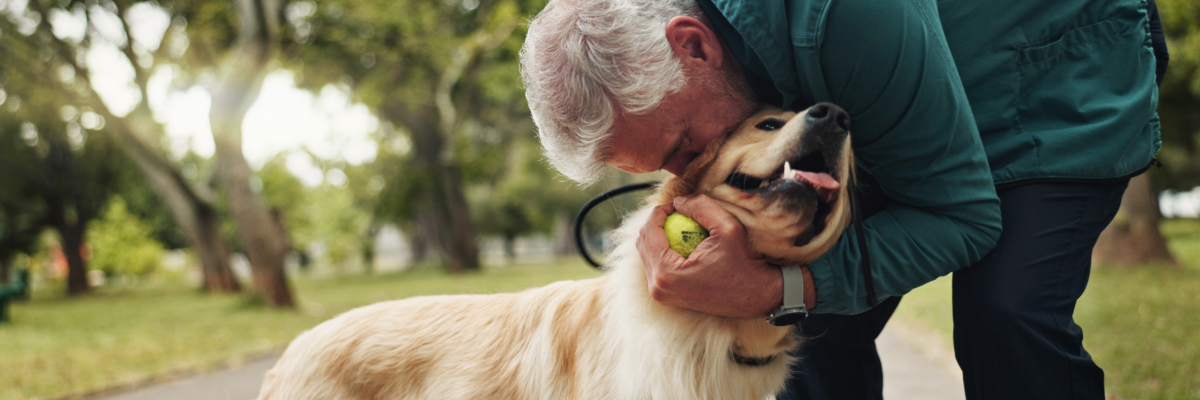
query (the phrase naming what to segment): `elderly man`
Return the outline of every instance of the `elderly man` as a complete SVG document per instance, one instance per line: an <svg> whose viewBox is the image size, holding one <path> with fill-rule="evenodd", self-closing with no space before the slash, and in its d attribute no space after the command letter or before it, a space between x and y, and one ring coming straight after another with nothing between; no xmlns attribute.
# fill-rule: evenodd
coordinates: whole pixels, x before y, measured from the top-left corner
<svg viewBox="0 0 1200 400"><path fill-rule="evenodd" d="M812 340L801 349L802 362L781 398L855 399L882 398L882 374L873 341L905 292L954 271L955 349L970 399L1103 399L1103 373L1081 346L1082 332L1072 319L1074 304L1086 286L1092 246L1117 209L1128 178L1147 168L1159 145L1155 108L1157 96L1144 0L1070 0L1011 2L914 0L871 2L856 0L553 0L531 25L521 60L529 104L548 158L565 176L590 183L604 163L634 173L663 169L678 175L715 138L724 135L763 103L796 110L827 100L848 110L866 221L850 229L826 255L801 269L803 279L792 278L747 249L741 224L703 195L660 207L642 233L639 246L653 297L660 302L715 315L740 318L775 317L805 308L817 313L801 324ZM713 234L686 260L671 252L661 229L666 215L675 210L694 217ZM783 304L783 293L804 287L805 304Z"/></svg>

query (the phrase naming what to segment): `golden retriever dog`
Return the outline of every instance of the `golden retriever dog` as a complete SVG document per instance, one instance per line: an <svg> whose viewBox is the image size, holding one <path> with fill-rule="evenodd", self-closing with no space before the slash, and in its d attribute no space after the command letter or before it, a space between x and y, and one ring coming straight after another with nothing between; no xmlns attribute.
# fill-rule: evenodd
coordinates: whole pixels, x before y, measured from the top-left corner
<svg viewBox="0 0 1200 400"><path fill-rule="evenodd" d="M647 206L628 217L614 234L617 242L603 277L579 281L565 281L513 294L431 296L384 302L350 310L295 338L267 376L261 394L262 400L339 399L486 399L739 400L768 398L782 388L791 360L787 354L800 340L790 327L775 327L763 319L730 319L662 305L651 298L635 242L654 207ZM726 137L715 140L682 176L666 179L648 202L662 205L678 196L708 195L745 225L751 247L776 264L802 264L820 255L835 242L851 216L847 186L853 164L847 132L848 118L836 105L818 105L801 114L769 110L759 112Z"/></svg>

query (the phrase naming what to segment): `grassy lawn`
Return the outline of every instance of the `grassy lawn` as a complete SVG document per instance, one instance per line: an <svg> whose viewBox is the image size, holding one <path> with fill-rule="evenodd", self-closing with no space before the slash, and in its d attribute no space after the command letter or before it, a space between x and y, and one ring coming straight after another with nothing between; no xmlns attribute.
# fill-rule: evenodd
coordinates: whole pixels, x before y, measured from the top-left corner
<svg viewBox="0 0 1200 400"><path fill-rule="evenodd" d="M1134 268L1094 267L1087 290L1078 303L1075 318L1085 331L1085 346L1105 372L1107 392L1123 399L1200 399L1200 266L1200 220L1170 220L1163 223L1162 230L1181 265L1179 270L1155 264ZM938 333L949 347L952 335L950 278L946 277L915 290L903 300L897 312L897 319L918 323Z"/></svg>
<svg viewBox="0 0 1200 400"><path fill-rule="evenodd" d="M35 293L35 300L11 305L12 323L0 326L0 400L73 396L194 371L209 370L250 357L282 350L296 335L337 314L352 308L380 301L428 294L487 293L516 291L560 280L590 278L599 274L573 257L561 263L493 268L478 274L452 277L436 271L424 270L394 274L294 280L294 287L301 304L299 311L280 311L251 306L241 296L201 295L183 284L167 284L158 287L106 292L70 299L48 293Z"/></svg>

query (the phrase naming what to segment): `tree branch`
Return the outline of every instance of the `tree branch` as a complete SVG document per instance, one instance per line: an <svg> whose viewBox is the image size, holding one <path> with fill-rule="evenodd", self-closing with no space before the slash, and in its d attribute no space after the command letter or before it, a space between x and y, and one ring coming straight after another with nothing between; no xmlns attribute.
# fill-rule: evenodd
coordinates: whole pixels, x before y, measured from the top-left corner
<svg viewBox="0 0 1200 400"><path fill-rule="evenodd" d="M8 57L17 57L18 61L12 64L21 69L24 75L34 77L43 83L42 87L58 93L73 102L91 108L114 128L109 131L116 135L118 140L136 162L141 162L169 175L171 180L184 189L185 195L197 201L210 205L215 197L211 190L194 188L172 167L170 162L145 142L135 128L124 118L118 117L110 111L90 85L86 85L85 93L80 93L74 88L69 87L52 75L32 69L38 65L35 60L26 56L32 48L22 50L13 47L10 41L0 40L0 53ZM16 44L29 45L29 43L17 40Z"/></svg>
<svg viewBox="0 0 1200 400"><path fill-rule="evenodd" d="M450 96L454 87L464 74L466 68L475 57L498 46L511 35L517 24L517 18L511 17L500 23L496 29L488 32L485 27L471 35L462 46L460 46L452 57L451 63L443 72L435 92L435 102L441 121L443 132L450 135L457 124L457 111Z"/></svg>
<svg viewBox="0 0 1200 400"><path fill-rule="evenodd" d="M144 108L147 113L149 111L148 88L148 72L140 65L137 55L133 49L134 39L132 36L131 29L126 19L126 13L128 8L123 1L117 0L112 0L113 3L117 9L117 18L120 22L126 39L124 45L120 47L123 54L129 62L135 73L134 78L142 97L141 101L137 107Z"/></svg>
<svg viewBox="0 0 1200 400"><path fill-rule="evenodd" d="M175 2L173 7L169 16L169 22L165 32L161 38L159 43L154 52L150 54L156 66L160 64L160 60L167 58L168 52L167 54L166 46L169 40L174 37L173 30L175 20L182 15L182 11L188 2L180 0Z"/></svg>
<svg viewBox="0 0 1200 400"><path fill-rule="evenodd" d="M47 9L41 0L30 0L29 2L41 16L41 20L38 26L38 30L54 44L54 49L65 62L74 68L77 77L82 76L84 81L90 85L90 77L87 68L78 63L72 47L53 34L53 28L49 21L49 14Z"/></svg>

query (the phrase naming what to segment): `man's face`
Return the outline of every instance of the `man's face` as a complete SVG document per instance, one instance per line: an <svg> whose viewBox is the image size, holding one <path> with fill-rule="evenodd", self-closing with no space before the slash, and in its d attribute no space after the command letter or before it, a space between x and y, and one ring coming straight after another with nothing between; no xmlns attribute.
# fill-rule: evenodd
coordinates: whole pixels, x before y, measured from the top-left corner
<svg viewBox="0 0 1200 400"><path fill-rule="evenodd" d="M605 163L631 173L642 173L665 170L677 176L683 173L689 163L703 151L711 141L733 130L756 110L754 102L717 77L692 78L685 88L664 98L660 106L649 113L641 115L619 114L614 118L609 155Z"/></svg>

